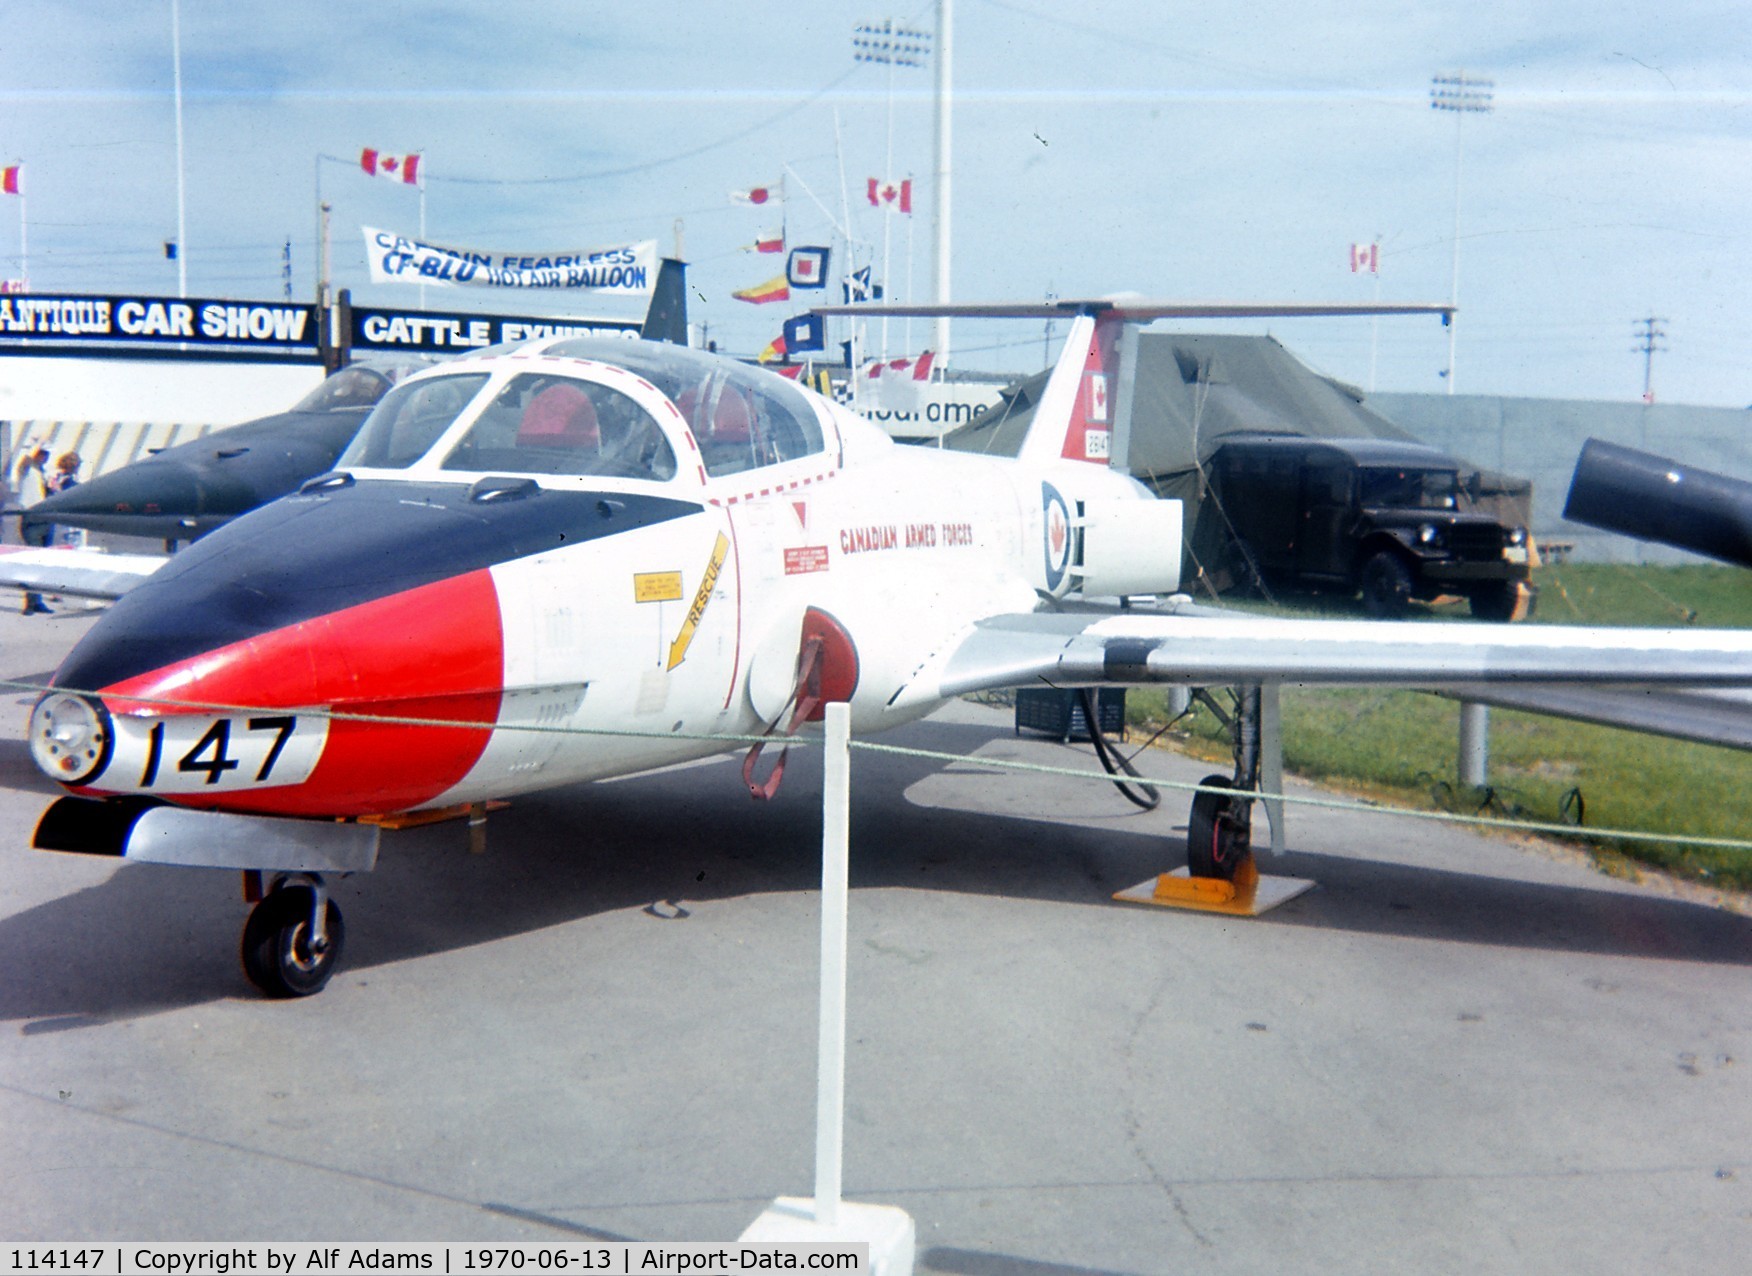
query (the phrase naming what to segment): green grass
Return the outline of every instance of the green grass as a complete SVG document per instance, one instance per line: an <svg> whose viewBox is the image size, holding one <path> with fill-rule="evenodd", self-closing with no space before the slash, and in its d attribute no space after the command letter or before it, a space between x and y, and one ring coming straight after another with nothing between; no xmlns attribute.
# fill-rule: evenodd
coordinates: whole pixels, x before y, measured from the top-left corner
<svg viewBox="0 0 1752 1276"><path fill-rule="evenodd" d="M1287 688L1282 697L1286 768L1300 775L1401 805L1475 812L1489 797L1489 811L1538 821L1561 822L1566 795L1577 789L1585 805L1585 826L1704 837L1752 838L1752 754L1497 708L1491 711L1489 793L1455 790L1459 705L1424 693L1363 688ZM1752 574L1733 567L1638 567L1575 565L1539 569L1539 622L1752 628ZM1609 870L1622 868L1621 857L1728 888L1752 891L1752 851L1642 842L1600 842L1580 836ZM1212 715L1201 709L1173 735L1175 747L1220 761L1227 759L1227 737ZM1128 699L1128 718L1148 733L1165 721L1166 693L1134 688Z"/></svg>

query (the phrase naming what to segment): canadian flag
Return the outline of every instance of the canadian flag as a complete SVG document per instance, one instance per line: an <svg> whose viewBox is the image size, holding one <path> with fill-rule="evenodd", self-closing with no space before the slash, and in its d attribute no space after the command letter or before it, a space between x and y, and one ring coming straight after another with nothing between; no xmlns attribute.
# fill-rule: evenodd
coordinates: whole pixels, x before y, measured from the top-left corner
<svg viewBox="0 0 1752 1276"><path fill-rule="evenodd" d="M1366 244L1353 243L1350 248L1350 268L1353 273L1379 273L1379 245L1374 243Z"/></svg>
<svg viewBox="0 0 1752 1276"><path fill-rule="evenodd" d="M873 380L878 380L889 374L904 374L910 370L911 380L921 382L928 381L934 361L934 352L926 349L916 359L906 358L899 358L886 361L874 361L868 367L868 377Z"/></svg>
<svg viewBox="0 0 1752 1276"><path fill-rule="evenodd" d="M871 206L911 215L912 207L912 179L905 179L897 183L872 177L867 180L867 198Z"/></svg>
<svg viewBox="0 0 1752 1276"><path fill-rule="evenodd" d="M21 195L21 182L22 166L15 165L0 169L0 192L11 195Z"/></svg>
<svg viewBox="0 0 1752 1276"><path fill-rule="evenodd" d="M408 185L420 185L419 171L421 154L417 152L403 155L394 155L380 152L372 148L363 148L361 156L361 168L369 175L399 180Z"/></svg>

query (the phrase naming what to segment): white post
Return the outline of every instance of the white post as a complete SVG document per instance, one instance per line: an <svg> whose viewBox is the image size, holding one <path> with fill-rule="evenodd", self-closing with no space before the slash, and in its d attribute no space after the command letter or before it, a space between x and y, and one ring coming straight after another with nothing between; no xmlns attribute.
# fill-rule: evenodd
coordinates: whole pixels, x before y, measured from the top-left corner
<svg viewBox="0 0 1752 1276"><path fill-rule="evenodd" d="M841 1192L845 1059L850 762L848 704L832 702L825 707L821 916L817 1126L814 1213L816 1223L824 1227L837 1226Z"/></svg>
<svg viewBox="0 0 1752 1276"><path fill-rule="evenodd" d="M1480 788L1485 785L1488 771L1489 709L1487 705L1462 700L1460 710L1458 779L1462 787Z"/></svg>
<svg viewBox="0 0 1752 1276"><path fill-rule="evenodd" d="M1266 811L1270 832L1269 846L1273 856L1282 856L1286 851L1285 804L1282 797L1284 781L1281 704L1279 683L1262 684L1260 691L1260 785L1265 792L1276 796L1265 798L1262 804Z"/></svg>

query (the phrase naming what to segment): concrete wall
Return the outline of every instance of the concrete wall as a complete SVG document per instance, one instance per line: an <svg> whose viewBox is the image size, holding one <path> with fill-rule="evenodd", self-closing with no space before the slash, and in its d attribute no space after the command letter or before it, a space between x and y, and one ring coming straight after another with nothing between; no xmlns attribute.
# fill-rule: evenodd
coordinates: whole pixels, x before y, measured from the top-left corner
<svg viewBox="0 0 1752 1276"><path fill-rule="evenodd" d="M1652 545L1565 521L1561 516L1576 460L1586 439L1595 437L1752 482L1752 410L1598 401L1379 393L1367 397L1367 405L1417 436L1477 466L1530 479L1534 483L1533 530L1540 543L1573 542L1575 560L1667 563L1711 561L1671 547Z"/></svg>

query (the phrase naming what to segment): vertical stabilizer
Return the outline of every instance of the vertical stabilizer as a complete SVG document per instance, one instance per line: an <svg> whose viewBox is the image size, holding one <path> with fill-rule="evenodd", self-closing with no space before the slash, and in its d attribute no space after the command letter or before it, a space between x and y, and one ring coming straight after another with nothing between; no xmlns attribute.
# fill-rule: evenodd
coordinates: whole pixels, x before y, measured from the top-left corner
<svg viewBox="0 0 1752 1276"><path fill-rule="evenodd" d="M1042 465L1063 458L1108 466L1112 452L1114 416L1112 390L1116 382L1116 351L1124 320L1116 315L1084 312L1075 319L1060 356L1035 411L1030 428L1018 455L1024 461Z"/></svg>
<svg viewBox="0 0 1752 1276"><path fill-rule="evenodd" d="M677 259L666 258L661 261L648 310L640 335L642 339L688 345L685 264Z"/></svg>

